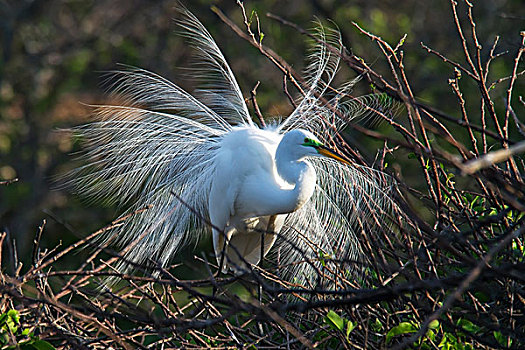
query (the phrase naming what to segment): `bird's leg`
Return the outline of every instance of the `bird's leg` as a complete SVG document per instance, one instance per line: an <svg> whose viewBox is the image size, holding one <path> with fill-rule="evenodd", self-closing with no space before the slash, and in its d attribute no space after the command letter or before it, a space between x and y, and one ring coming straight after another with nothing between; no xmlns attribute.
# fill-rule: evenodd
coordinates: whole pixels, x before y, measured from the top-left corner
<svg viewBox="0 0 525 350"><path fill-rule="evenodd" d="M260 256L259 265L262 270L265 250L265 236L268 234L273 234L274 229L275 225L276 215L271 215L268 221L268 223L266 229L261 232L260 252ZM260 303L261 301L262 303L262 284L259 283L258 298Z"/></svg>
<svg viewBox="0 0 525 350"><path fill-rule="evenodd" d="M223 269L224 263L225 253L227 241L226 239L223 239L223 246L221 250L220 256L220 260L217 273L217 277L219 277ZM224 234L223 232L222 234Z"/></svg>
<svg viewBox="0 0 525 350"><path fill-rule="evenodd" d="M225 266L225 262L227 246L229 243L232 232L229 230L219 231L214 229L213 233L215 253L219 266L216 277L220 276L220 272L226 272ZM221 247L220 249L219 251L219 247Z"/></svg>
<svg viewBox="0 0 525 350"><path fill-rule="evenodd" d="M274 215L273 215L269 217L268 223L266 229L261 232L261 237L260 248L261 246L260 252L260 256L259 265L262 269L264 255L265 253L265 235L273 233L276 216Z"/></svg>
<svg viewBox="0 0 525 350"><path fill-rule="evenodd" d="M260 251L260 256L259 265L262 270L263 265L264 251L264 238L266 234L266 230L262 230L261 232ZM258 297L259 303L262 303L262 284L258 282ZM261 329L260 330L262 335L262 327L263 326L259 325ZM268 229L269 224L266 228ZM271 221L271 217L270 220L268 221Z"/></svg>
<svg viewBox="0 0 525 350"><path fill-rule="evenodd" d="M260 247L261 245L260 256L259 264L262 268L262 264L265 252L265 236L267 235L274 234L276 215L273 215L269 217L266 229L262 232L261 233L261 242Z"/></svg>
<svg viewBox="0 0 525 350"><path fill-rule="evenodd" d="M260 252L260 256L259 265L262 271L265 248L265 236L268 234L274 234L274 230L276 217L277 216L273 215L269 217L268 223L266 229L261 231ZM262 283L258 282L258 299L260 304L262 304ZM261 323L258 324L261 336L265 334Z"/></svg>

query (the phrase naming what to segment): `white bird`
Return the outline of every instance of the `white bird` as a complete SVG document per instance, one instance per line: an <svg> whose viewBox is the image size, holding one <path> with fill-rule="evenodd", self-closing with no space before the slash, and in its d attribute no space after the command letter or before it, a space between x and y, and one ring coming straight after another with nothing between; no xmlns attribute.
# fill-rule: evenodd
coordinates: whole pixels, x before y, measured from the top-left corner
<svg viewBox="0 0 525 350"><path fill-rule="evenodd" d="M337 70L339 55L330 53L322 44L315 46L306 73L305 95L301 96L297 108L283 122L260 129L252 120L240 89L228 64L210 34L190 12L182 8L182 18L178 23L196 50L202 88L191 94L164 78L140 68L115 72L114 92L127 98L124 105L97 107L98 121L74 129L85 140L86 151L83 157L87 164L71 173L70 182L81 195L127 206L127 213L149 205L149 209L128 219L122 226L106 236L106 240L128 247L124 256L135 263L160 263L163 267L187 243L194 242L211 230L217 261L238 270L247 268L246 264L256 264L273 246L281 266L288 276L298 281L315 283L314 271L332 258L334 262L328 270L346 270L362 256L356 231L368 229L367 219L372 211L379 215L388 215L392 185L381 172L352 163L324 145L348 120L370 114L374 110L388 111L390 100L378 95L346 98L352 84L345 85L329 98L322 100ZM317 34L322 41L328 40L342 48L337 31L328 34L320 27Z"/></svg>
<svg viewBox="0 0 525 350"><path fill-rule="evenodd" d="M298 210L309 201L315 190L317 178L315 168L306 159L307 157L326 156L349 164L342 156L322 145L315 135L306 130L300 129L291 130L282 135L274 130L261 129L254 127L237 127L224 136L220 143L220 150L214 163L214 167L221 170L216 172L211 186L208 208L210 220L213 225L213 240L216 256L220 259L225 236L229 244L225 246L228 259L236 266L242 266L244 261L240 260L240 256L248 263L257 264L261 257L261 237L264 233L264 256L278 237L274 234L280 231L288 214ZM228 253L228 246L233 246L239 251Z"/></svg>

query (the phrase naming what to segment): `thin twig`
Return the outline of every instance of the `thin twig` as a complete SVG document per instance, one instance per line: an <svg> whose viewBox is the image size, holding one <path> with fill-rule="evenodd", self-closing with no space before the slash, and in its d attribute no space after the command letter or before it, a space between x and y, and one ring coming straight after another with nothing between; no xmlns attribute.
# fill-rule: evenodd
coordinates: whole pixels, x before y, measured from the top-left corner
<svg viewBox="0 0 525 350"><path fill-rule="evenodd" d="M425 334L431 322L440 318L454 303L471 285L481 274L484 269L489 266L489 263L492 259L500 250L509 245L512 240L519 237L525 233L525 224L523 226L508 234L487 252L461 283L459 287L443 302L443 305L425 320L418 332L404 340L402 343L392 349L402 349L410 345Z"/></svg>
<svg viewBox="0 0 525 350"><path fill-rule="evenodd" d="M264 118L261 112L256 99L256 91L259 85L260 85L260 81L259 80L251 91L250 90L252 104L254 108L256 117L257 117L260 124L262 128L266 127L266 122L265 124Z"/></svg>

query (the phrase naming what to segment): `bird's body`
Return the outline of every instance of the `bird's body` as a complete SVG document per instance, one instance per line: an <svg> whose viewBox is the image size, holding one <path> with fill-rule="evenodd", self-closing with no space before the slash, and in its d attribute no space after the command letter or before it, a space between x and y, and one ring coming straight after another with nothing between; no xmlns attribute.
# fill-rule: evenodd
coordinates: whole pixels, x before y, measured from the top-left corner
<svg viewBox="0 0 525 350"><path fill-rule="evenodd" d="M384 110L385 99L374 95L344 100L350 85L343 86L336 95L327 100L320 100L335 74L339 57L331 55L321 44L307 72L308 88L293 113L281 123L261 129L253 121L232 72L211 36L192 14L182 9L183 18L179 23L199 53L200 65L208 68L200 74L205 87L191 94L166 79L142 69L133 69L115 72L114 90L127 98L127 105L101 106L97 109L98 120L75 129L86 142L87 164L70 174L70 184L85 196L126 205L129 213L149 205L149 210L133 216L120 227L106 236L106 240L126 247L126 258L136 263L167 264L172 256L186 243L194 241L211 230L217 260L236 269L255 263L275 245L287 273L298 281L312 280L311 272L319 269L319 258L333 257L337 263L331 272L359 259L360 251L356 230L367 229L366 222L371 209L380 215L388 211L390 184L370 168L352 164L322 144L347 121L377 108ZM320 30L321 40L327 40L324 33Z"/></svg>
<svg viewBox="0 0 525 350"><path fill-rule="evenodd" d="M220 144L220 150L214 167L225 170L218 172L211 189L208 208L211 222L213 226L213 242L216 256L220 261L221 251L225 247L228 257L234 261L236 265L243 266L238 256L227 247L231 245L224 246L224 238L227 237L230 242L247 261L254 264L259 261L260 255L261 234L268 231L271 217L277 215L271 211L271 203L276 201L279 192L283 190L286 183L279 178L274 161L276 149L281 137L272 131L261 130L255 127L240 127L233 130L223 138ZM274 242L276 235L264 239L268 250ZM279 215L279 226L272 229L278 231L282 225L283 217Z"/></svg>
<svg viewBox="0 0 525 350"><path fill-rule="evenodd" d="M216 256L220 257L223 246L223 236L231 242L248 263L256 264L260 258L261 234L265 234L265 253L271 248L284 222L286 215L299 209L309 200L315 190L316 178L315 170L305 157L319 155L313 147L302 145L305 139L316 139L313 134L305 130L293 130L283 135L272 129L262 129L247 126L235 128L222 139L214 165L215 169L221 169L216 175L211 189L208 208L211 222L213 226L213 239ZM238 261L236 254L231 253L229 258Z"/></svg>

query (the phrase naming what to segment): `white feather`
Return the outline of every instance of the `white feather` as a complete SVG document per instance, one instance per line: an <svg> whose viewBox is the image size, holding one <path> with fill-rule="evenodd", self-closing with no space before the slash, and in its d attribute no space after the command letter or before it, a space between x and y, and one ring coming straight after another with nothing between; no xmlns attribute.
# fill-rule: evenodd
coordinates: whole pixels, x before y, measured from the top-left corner
<svg viewBox="0 0 525 350"><path fill-rule="evenodd" d="M259 158L270 157L272 170L265 169L277 191L291 191L292 185L283 180L278 173L275 162L276 151L283 136L295 128L308 130L322 142L352 119L371 113L374 109L389 110L391 102L374 95L349 100L346 95L353 85L349 83L326 101L325 96L337 71L339 56L327 50L325 45L317 44L312 54L306 74L308 84L296 110L278 126L261 130L253 123L236 80L224 57L208 32L192 14L182 9L183 19L178 22L197 51L200 65L199 78L208 81L194 96L168 80L148 71L136 68L115 72L113 92L126 98L123 106L97 106L94 123L74 128L85 144L84 165L69 175L69 185L82 195L93 199L117 203L127 208L126 214L151 204L150 209L136 215L105 236L105 242L111 241L119 247L128 247L124 258L137 264L152 262L166 266L171 258L187 243L197 240L210 230L208 219L223 216L221 229L228 230L231 237L262 229L271 221L267 212L255 222L241 206L258 200L242 190L253 172L246 166L256 167ZM349 166L324 158L311 158L310 163L318 177L311 196L294 211L276 213L277 219L272 228L282 236L276 243L285 254L286 273L301 282L316 283L315 272L321 269L328 275L338 266L324 266L326 257L355 262L362 258L358 230L373 230L373 224L368 224L370 211L384 217L390 212L392 183L371 169L355 165ZM259 257L253 249L259 239L252 235L250 239L232 238L232 242L244 246L248 262L256 263ZM341 48L339 32L331 31L328 36L321 25L316 32L319 39ZM210 193L220 193L219 181L225 192L222 206L211 208ZM254 157L254 146L239 143L239 139L264 145ZM251 135L237 138L237 143L231 144L226 141L233 133ZM237 221L243 221L244 231L238 227ZM118 268L125 269L129 266L124 263ZM235 156L246 158L230 160ZM258 141L262 136L266 141Z"/></svg>

